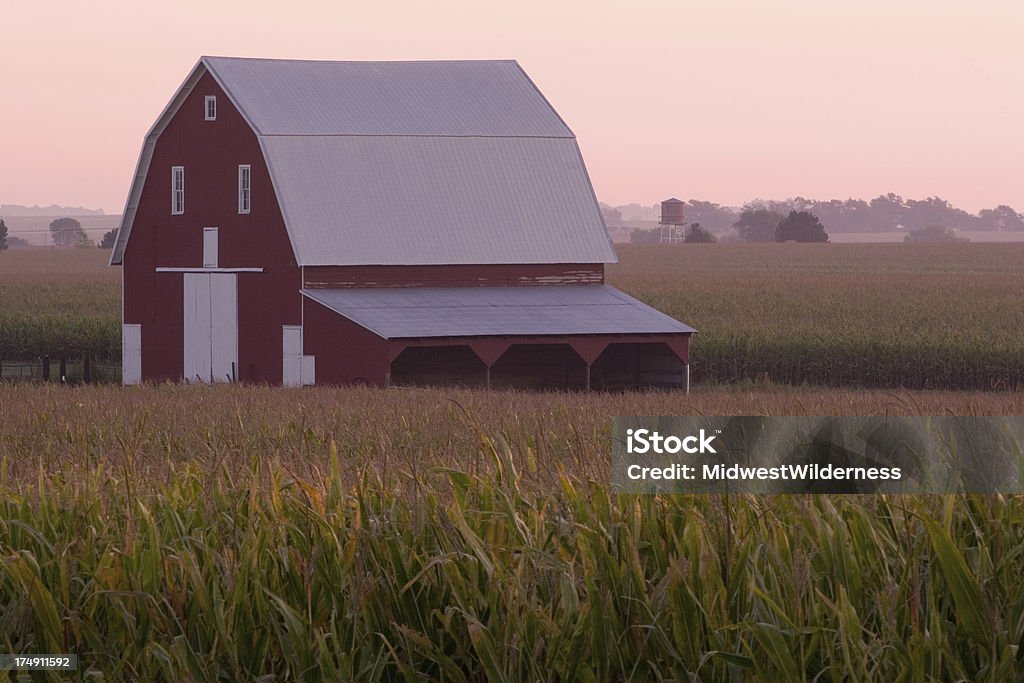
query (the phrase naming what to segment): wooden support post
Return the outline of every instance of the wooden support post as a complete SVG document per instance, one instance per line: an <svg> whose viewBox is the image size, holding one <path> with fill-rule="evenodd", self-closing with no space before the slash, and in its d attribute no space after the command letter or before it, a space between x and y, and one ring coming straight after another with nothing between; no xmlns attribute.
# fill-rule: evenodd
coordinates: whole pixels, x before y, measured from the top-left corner
<svg viewBox="0 0 1024 683"><path fill-rule="evenodd" d="M586 390L589 391L591 390L591 371L592 367L590 363L586 363Z"/></svg>
<svg viewBox="0 0 1024 683"><path fill-rule="evenodd" d="M83 381L88 384L92 381L91 365L91 361L90 357L87 353L83 359Z"/></svg>
<svg viewBox="0 0 1024 683"><path fill-rule="evenodd" d="M684 376L685 374L684 383L684 393L689 395L690 387L690 366L687 362L684 366Z"/></svg>
<svg viewBox="0 0 1024 683"><path fill-rule="evenodd" d="M42 359L42 375L43 381L50 382L50 359L48 355L44 355Z"/></svg>
<svg viewBox="0 0 1024 683"><path fill-rule="evenodd" d="M391 372L389 371L385 373L384 380L384 387L386 388L390 387L391 383Z"/></svg>
<svg viewBox="0 0 1024 683"><path fill-rule="evenodd" d="M486 383L486 387L489 391L491 388L491 368L488 364L487 366L485 366Z"/></svg>
<svg viewBox="0 0 1024 683"><path fill-rule="evenodd" d="M63 355L60 359L59 368L59 374L61 383L66 383L66 359Z"/></svg>

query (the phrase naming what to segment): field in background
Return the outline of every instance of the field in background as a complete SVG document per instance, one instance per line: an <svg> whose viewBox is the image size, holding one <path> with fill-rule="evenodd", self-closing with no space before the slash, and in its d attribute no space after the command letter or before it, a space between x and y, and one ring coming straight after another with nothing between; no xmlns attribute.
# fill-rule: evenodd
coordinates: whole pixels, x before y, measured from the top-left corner
<svg viewBox="0 0 1024 683"><path fill-rule="evenodd" d="M120 269L106 267L111 251L94 248L64 248L35 247L14 249L0 253L0 360L27 360L47 354L56 357L63 355L74 357L87 353L99 359L120 360Z"/></svg>
<svg viewBox="0 0 1024 683"><path fill-rule="evenodd" d="M1024 383L1024 345L1019 341L1024 319L1024 244L880 245L713 244L709 245L619 245L620 263L608 267L608 282L697 328L692 357L694 382L708 384L768 380L780 384L918 388L1007 389ZM105 267L109 252L96 249L60 250L38 248L0 253L0 357L17 359L89 352L101 358L119 358L119 269Z"/></svg>
<svg viewBox="0 0 1024 683"><path fill-rule="evenodd" d="M876 232L842 233L830 232L829 236L832 243L856 243L860 244L879 243L903 243L909 231L880 231ZM1024 242L1024 231L957 231L959 237L975 243L1015 243Z"/></svg>
<svg viewBox="0 0 1024 683"><path fill-rule="evenodd" d="M1024 497L974 496L614 496L608 491L609 415L623 414L1014 414L1024 409L1022 394L924 393L773 389L608 395L354 388L287 391L243 386L76 387L0 385L0 646L9 652L75 652L81 667L113 680L538 680L842 680L853 671L868 680L1011 680L1023 663L1018 648L1024 634Z"/></svg>
<svg viewBox="0 0 1024 683"><path fill-rule="evenodd" d="M609 282L696 328L692 360L695 383L725 383L760 378L787 384L927 388L984 389L1018 387L1024 380L1024 348L1019 331L1024 328L1024 244L882 245L715 244L670 246L636 245L619 247L621 263L608 268Z"/></svg>

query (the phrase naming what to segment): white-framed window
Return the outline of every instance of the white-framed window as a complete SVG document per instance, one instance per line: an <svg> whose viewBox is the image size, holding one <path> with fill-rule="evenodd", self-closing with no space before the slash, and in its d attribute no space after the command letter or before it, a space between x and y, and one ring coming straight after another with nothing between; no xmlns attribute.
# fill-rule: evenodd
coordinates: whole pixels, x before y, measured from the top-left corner
<svg viewBox="0 0 1024 683"><path fill-rule="evenodd" d="M184 166L173 166L171 170L171 215L180 215L184 213Z"/></svg>
<svg viewBox="0 0 1024 683"><path fill-rule="evenodd" d="M209 96L205 96L204 104L205 120L208 121L215 121L217 117L217 103L216 96Z"/></svg>
<svg viewBox="0 0 1024 683"><path fill-rule="evenodd" d="M249 214L251 209L251 166L247 164L238 166L238 214Z"/></svg>

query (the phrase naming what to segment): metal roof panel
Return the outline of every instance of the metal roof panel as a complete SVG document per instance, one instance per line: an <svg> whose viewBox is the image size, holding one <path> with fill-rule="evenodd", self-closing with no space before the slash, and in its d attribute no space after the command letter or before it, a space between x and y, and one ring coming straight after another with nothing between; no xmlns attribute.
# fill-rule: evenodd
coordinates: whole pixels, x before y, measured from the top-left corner
<svg viewBox="0 0 1024 683"><path fill-rule="evenodd" d="M261 142L299 265L393 265L556 263L610 263L616 259L574 139L326 136L267 136Z"/></svg>
<svg viewBox="0 0 1024 683"><path fill-rule="evenodd" d="M204 57L203 61L241 109L259 135L415 135L572 137L572 133L514 60L386 62L318 61Z"/></svg>

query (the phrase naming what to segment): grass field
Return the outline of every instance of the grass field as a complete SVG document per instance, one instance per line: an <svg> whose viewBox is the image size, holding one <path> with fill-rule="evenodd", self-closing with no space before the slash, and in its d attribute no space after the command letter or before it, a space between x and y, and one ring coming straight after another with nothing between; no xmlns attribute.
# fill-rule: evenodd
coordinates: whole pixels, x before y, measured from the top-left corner
<svg viewBox="0 0 1024 683"><path fill-rule="evenodd" d="M1012 680L1021 667L1024 629L1024 497L616 496L608 494L609 416L616 414L1020 414L1022 394L763 389L605 395L351 388L291 391L241 386L80 387L0 385L0 647L9 652L70 652L103 680L234 680L671 681Z"/></svg>
<svg viewBox="0 0 1024 683"><path fill-rule="evenodd" d="M1024 244L900 245L779 245L715 244L672 247L633 245L619 246L621 263L608 267L609 282L697 328L692 361L694 382L711 384L766 379L782 384L953 389L1007 389L1024 383L1024 347L1019 338L1024 325ZM0 358L27 358L87 352L101 359L119 357L119 269L105 267L108 251L17 249L0 255L0 278L5 292L0 301Z"/></svg>

